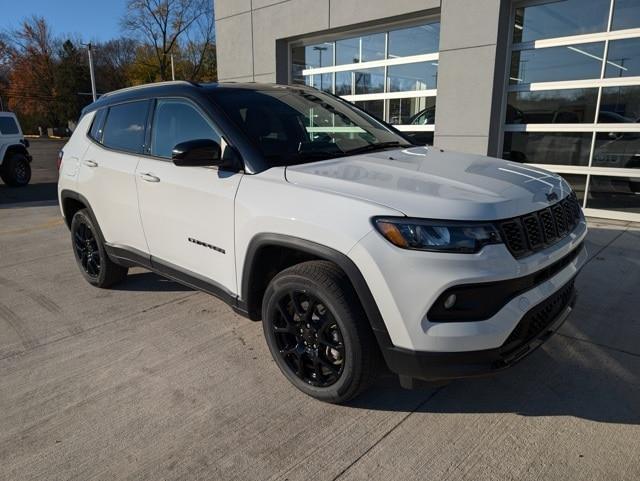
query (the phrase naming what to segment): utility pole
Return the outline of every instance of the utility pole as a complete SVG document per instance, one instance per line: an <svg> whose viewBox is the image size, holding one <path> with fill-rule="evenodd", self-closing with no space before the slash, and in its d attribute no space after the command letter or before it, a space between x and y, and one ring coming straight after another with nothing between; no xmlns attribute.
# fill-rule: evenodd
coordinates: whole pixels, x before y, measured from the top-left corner
<svg viewBox="0 0 640 481"><path fill-rule="evenodd" d="M91 80L92 96L94 103L97 99L96 90L95 77L93 60L92 49L92 45L90 42L88 45L88 53L90 73Z"/></svg>
<svg viewBox="0 0 640 481"><path fill-rule="evenodd" d="M170 54L171 65L172 79L174 82L175 80L175 73L174 62L174 58L173 54Z"/></svg>

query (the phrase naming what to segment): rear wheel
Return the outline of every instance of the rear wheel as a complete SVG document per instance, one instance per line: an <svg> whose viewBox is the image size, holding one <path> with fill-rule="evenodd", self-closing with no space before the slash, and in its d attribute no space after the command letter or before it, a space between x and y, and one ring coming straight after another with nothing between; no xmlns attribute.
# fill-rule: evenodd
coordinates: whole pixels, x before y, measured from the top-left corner
<svg viewBox="0 0 640 481"><path fill-rule="evenodd" d="M19 187L26 186L29 182L31 178L31 167L26 155L19 153L12 154L5 159L0 169L0 175L5 184L15 187Z"/></svg>
<svg viewBox="0 0 640 481"><path fill-rule="evenodd" d="M89 283L98 287L105 288L123 280L127 276L128 269L118 265L111 261L106 253L102 240L94 223L86 210L82 209L73 216L71 227L71 236L75 258L82 274Z"/></svg>
<svg viewBox="0 0 640 481"><path fill-rule="evenodd" d="M372 383L376 375L379 353L373 335L354 291L345 274L332 263L324 261L311 261L294 266L278 274L267 287L263 302L263 325L265 337L273 357L283 374L299 389L309 395L320 400L337 403L344 402L358 395Z"/></svg>

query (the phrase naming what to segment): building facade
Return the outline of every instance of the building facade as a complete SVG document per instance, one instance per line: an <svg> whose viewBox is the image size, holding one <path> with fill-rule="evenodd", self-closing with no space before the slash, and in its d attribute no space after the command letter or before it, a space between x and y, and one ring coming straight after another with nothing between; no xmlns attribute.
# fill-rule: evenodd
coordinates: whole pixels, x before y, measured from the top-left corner
<svg viewBox="0 0 640 481"><path fill-rule="evenodd" d="M640 0L215 0L219 81L302 83L339 95L399 128L417 141L450 150L490 155L550 169L563 175L575 189L588 215L640 222Z"/></svg>

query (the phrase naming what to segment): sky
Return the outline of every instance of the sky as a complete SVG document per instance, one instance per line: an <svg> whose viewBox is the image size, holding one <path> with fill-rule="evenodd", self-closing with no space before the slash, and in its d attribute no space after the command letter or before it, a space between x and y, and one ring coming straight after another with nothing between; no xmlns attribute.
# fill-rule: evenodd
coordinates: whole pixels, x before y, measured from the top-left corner
<svg viewBox="0 0 640 481"><path fill-rule="evenodd" d="M104 41L117 37L121 34L119 22L125 10L125 0L0 0L0 31L16 29L24 18L36 15L44 17L51 27L55 37L65 34L79 35L83 41Z"/></svg>

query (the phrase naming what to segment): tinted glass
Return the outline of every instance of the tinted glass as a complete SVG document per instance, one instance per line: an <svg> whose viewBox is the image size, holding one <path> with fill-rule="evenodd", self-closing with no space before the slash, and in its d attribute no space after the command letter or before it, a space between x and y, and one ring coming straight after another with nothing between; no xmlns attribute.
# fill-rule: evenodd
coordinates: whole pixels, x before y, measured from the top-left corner
<svg viewBox="0 0 640 481"><path fill-rule="evenodd" d="M97 142L101 142L102 140L104 121L106 117L107 109L105 108L97 111L94 117L91 128L89 133L90 137L97 141Z"/></svg>
<svg viewBox="0 0 640 481"><path fill-rule="evenodd" d="M517 51L512 52L512 59L510 75L510 84L552 81L558 81L582 79L596 79L600 77L604 47L604 42L594 43Z"/></svg>
<svg viewBox="0 0 640 481"><path fill-rule="evenodd" d="M433 145L434 135L434 131L417 131L415 132L402 132L414 145Z"/></svg>
<svg viewBox="0 0 640 481"><path fill-rule="evenodd" d="M365 69L354 72L355 86L355 94L380 93L384 92L384 67L379 68Z"/></svg>
<svg viewBox="0 0 640 481"><path fill-rule="evenodd" d="M607 56L607 63L605 73L605 77L619 77L640 76L640 38L633 38L624 40L610 41Z"/></svg>
<svg viewBox="0 0 640 481"><path fill-rule="evenodd" d="M364 110L378 119L382 120L384 115L383 110L384 106L383 104L384 100L372 100L368 101L360 101L354 102L358 107Z"/></svg>
<svg viewBox="0 0 640 481"><path fill-rule="evenodd" d="M19 130L16 122L13 117L0 116L0 133L4 135L15 135L19 134Z"/></svg>
<svg viewBox="0 0 640 481"><path fill-rule="evenodd" d="M613 210L634 213L640 213L640 177L625 177L597 176L591 175L589 185L589 190L586 207L589 208Z"/></svg>
<svg viewBox="0 0 640 481"><path fill-rule="evenodd" d="M610 5L610 0L562 0L558 1L550 1L544 4L517 8L513 33L513 39L514 43L531 41L539 39L606 31Z"/></svg>
<svg viewBox="0 0 640 481"><path fill-rule="evenodd" d="M379 60L385 59L385 33L380 33L362 37L362 51L361 60L362 62Z"/></svg>
<svg viewBox="0 0 640 481"><path fill-rule="evenodd" d="M353 95L353 86L352 88L353 80L353 72L335 72L335 95Z"/></svg>
<svg viewBox="0 0 640 481"><path fill-rule="evenodd" d="M388 142L397 142L399 146L406 145L405 140L377 122L361 114L349 104L326 94L292 89L280 89L267 91L243 90L230 91L215 95L214 99L231 119L255 145L271 165L290 165L337 157L347 154L354 150L365 148L369 149L376 144Z"/></svg>
<svg viewBox="0 0 640 481"><path fill-rule="evenodd" d="M440 23L436 22L420 26L389 31L388 48L388 58L393 58L425 54L438 52L439 48L440 27Z"/></svg>
<svg viewBox="0 0 640 481"><path fill-rule="evenodd" d="M143 147L145 134L145 127L148 103L147 101L139 101L114 106L110 108L107 117L103 135L103 144L108 147L119 150L131 152L141 152Z"/></svg>
<svg viewBox="0 0 640 481"><path fill-rule="evenodd" d="M640 169L640 132L597 132L596 137L592 166L601 167L624 168Z"/></svg>
<svg viewBox="0 0 640 481"><path fill-rule="evenodd" d="M402 65L388 66L388 91L392 92L403 91L418 90L435 89L437 85L437 81L438 65L437 61L429 61Z"/></svg>
<svg viewBox="0 0 640 481"><path fill-rule="evenodd" d="M592 136L592 133L549 133L527 132L505 132L503 158L519 162L545 164L574 165L588 166Z"/></svg>
<svg viewBox="0 0 640 481"><path fill-rule="evenodd" d="M575 193L577 197L581 204L583 203L586 184L586 175L568 174L560 174L569 184Z"/></svg>
<svg viewBox="0 0 640 481"><path fill-rule="evenodd" d="M389 123L395 125L433 125L435 121L435 97L423 97L417 98L392 99L388 100Z"/></svg>
<svg viewBox="0 0 640 481"><path fill-rule="evenodd" d="M160 99L157 103L154 116L152 135L151 151L152 155L171 159L173 148L179 143L191 140L204 139L210 139L220 143L220 137L211 125L195 107L185 101L170 99Z"/></svg>
<svg viewBox="0 0 640 481"><path fill-rule="evenodd" d="M359 37L336 41L336 65L355 63L360 62L360 41Z"/></svg>
<svg viewBox="0 0 640 481"><path fill-rule="evenodd" d="M636 28L640 27L640 2L637 0L615 0L612 26L612 30L626 29L631 28Z"/></svg>
<svg viewBox="0 0 640 481"><path fill-rule="evenodd" d="M524 92L509 92L506 116L506 123L513 124L544 123L594 123L595 117L598 89L593 87L588 89L572 89Z"/></svg>
<svg viewBox="0 0 640 481"><path fill-rule="evenodd" d="M599 123L635 123L640 121L640 86L626 86L622 87L607 87L602 89L599 118Z"/></svg>

